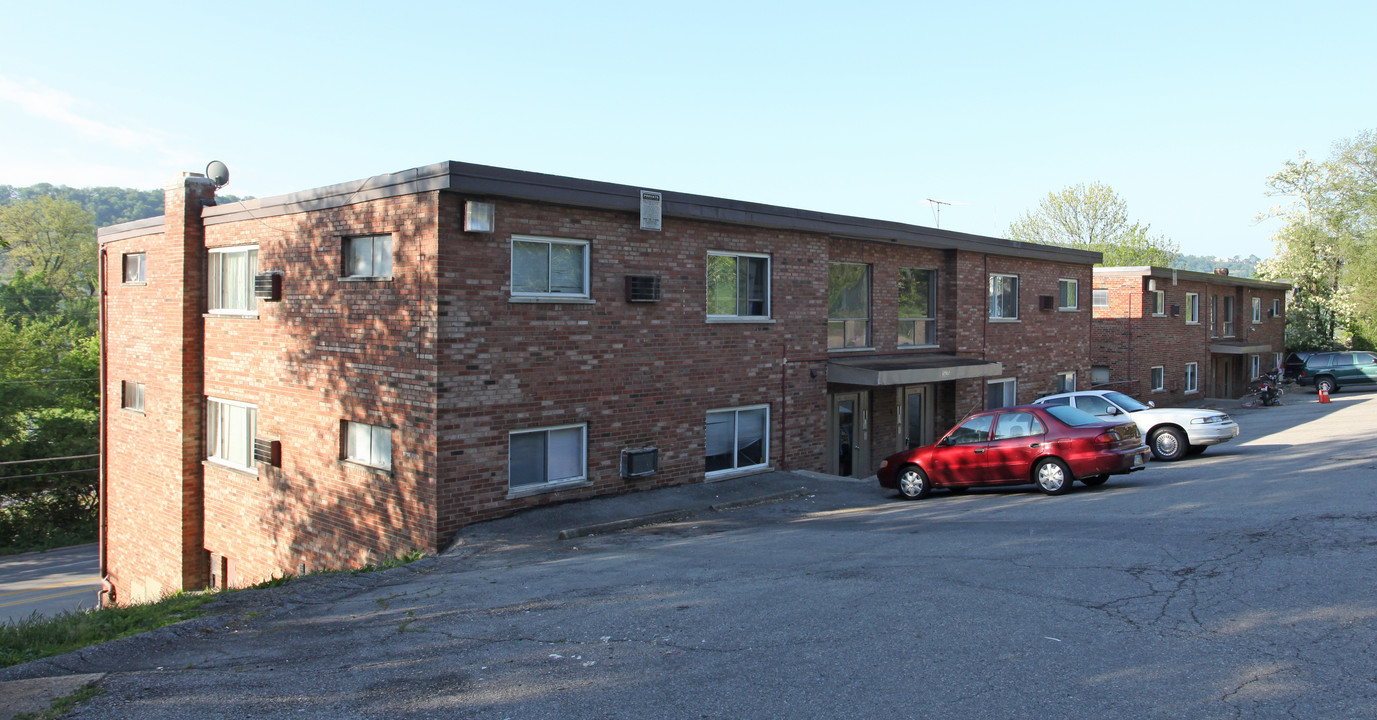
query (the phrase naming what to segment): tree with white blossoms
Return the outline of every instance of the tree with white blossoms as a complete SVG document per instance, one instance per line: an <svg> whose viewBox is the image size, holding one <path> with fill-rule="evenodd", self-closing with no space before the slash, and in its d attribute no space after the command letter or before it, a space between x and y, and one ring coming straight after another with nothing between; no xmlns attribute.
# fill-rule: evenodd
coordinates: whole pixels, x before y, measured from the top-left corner
<svg viewBox="0 0 1377 720"><path fill-rule="evenodd" d="M1372 348L1377 332L1377 135L1370 131L1337 144L1330 160L1316 163L1303 152L1268 179L1268 195L1289 199L1262 216L1282 219L1284 224L1274 237L1275 255L1260 265L1258 274L1260 278L1289 281L1296 290L1287 314L1287 346L1293 350L1325 350L1339 347Z"/></svg>

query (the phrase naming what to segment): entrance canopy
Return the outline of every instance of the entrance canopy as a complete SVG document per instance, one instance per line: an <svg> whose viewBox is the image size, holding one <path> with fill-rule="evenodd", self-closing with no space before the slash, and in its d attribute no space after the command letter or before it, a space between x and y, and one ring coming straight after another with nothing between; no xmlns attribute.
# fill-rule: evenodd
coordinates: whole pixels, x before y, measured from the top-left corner
<svg viewBox="0 0 1377 720"><path fill-rule="evenodd" d="M1244 355L1265 353L1274 351L1272 344L1251 342L1240 340L1213 341L1208 349L1214 354Z"/></svg>
<svg viewBox="0 0 1377 720"><path fill-rule="evenodd" d="M829 361L827 371L827 381L833 383L866 386L891 386L950 381L963 379L1000 376L1003 372L1001 363L937 353L926 353L890 356L872 356L849 359L837 359Z"/></svg>

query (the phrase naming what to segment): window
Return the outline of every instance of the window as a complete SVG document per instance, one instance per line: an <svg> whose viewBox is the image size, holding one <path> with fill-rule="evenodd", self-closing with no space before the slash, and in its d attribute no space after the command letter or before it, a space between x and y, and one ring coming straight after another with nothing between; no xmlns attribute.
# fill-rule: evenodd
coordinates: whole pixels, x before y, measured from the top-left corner
<svg viewBox="0 0 1377 720"><path fill-rule="evenodd" d="M511 294L518 297L589 297L588 242L579 240L562 240L514 236L512 242Z"/></svg>
<svg viewBox="0 0 1377 720"><path fill-rule="evenodd" d="M952 431L947 437L947 441L954 445L979 443L988 441L995 416L991 415L984 415L967 420Z"/></svg>
<svg viewBox="0 0 1377 720"><path fill-rule="evenodd" d="M936 271L928 269L901 268L899 272L898 299L898 345L902 347L931 346L936 344L935 306L936 302Z"/></svg>
<svg viewBox="0 0 1377 720"><path fill-rule="evenodd" d="M998 440L1030 437L1044 434L1047 430L1034 414L1029 412L1010 412L999 415L992 440Z"/></svg>
<svg viewBox="0 0 1377 720"><path fill-rule="evenodd" d="M1164 370L1163 366L1153 366L1150 371L1150 387L1151 391L1165 391Z"/></svg>
<svg viewBox="0 0 1377 720"><path fill-rule="evenodd" d="M1219 314L1218 310L1219 302L1219 296L1215 295L1211 295L1211 315L1210 319L1211 337L1214 338L1219 336L1219 329L1218 320Z"/></svg>
<svg viewBox="0 0 1377 720"><path fill-rule="evenodd" d="M1102 365L1096 365L1092 367L1092 374L1091 381L1092 385L1098 385L1110 383L1110 367Z"/></svg>
<svg viewBox="0 0 1377 720"><path fill-rule="evenodd" d="M1223 314L1221 319L1222 329L1222 333L1224 337L1234 337L1234 314L1235 298L1232 296L1223 296Z"/></svg>
<svg viewBox="0 0 1377 720"><path fill-rule="evenodd" d="M1199 295L1196 293L1186 293L1185 323L1190 324L1199 324Z"/></svg>
<svg viewBox="0 0 1377 720"><path fill-rule="evenodd" d="M869 331L870 319L870 265L849 263L830 263L829 268L828 301L828 349L835 349L868 347L870 343Z"/></svg>
<svg viewBox="0 0 1377 720"><path fill-rule="evenodd" d="M705 431L705 469L708 474L766 465L768 461L768 406L752 407L707 412Z"/></svg>
<svg viewBox="0 0 1377 720"><path fill-rule="evenodd" d="M1272 304L1271 317L1280 317L1282 313L1281 308L1281 301L1278 299L1273 299Z"/></svg>
<svg viewBox="0 0 1377 720"><path fill-rule="evenodd" d="M388 279L392 278L393 261L392 236L388 234L347 237L343 240L344 277L352 278L369 278Z"/></svg>
<svg viewBox="0 0 1377 720"><path fill-rule="evenodd" d="M541 490L545 487L571 484L586 480L586 425L580 424L514 432L509 436L509 491Z"/></svg>
<svg viewBox="0 0 1377 720"><path fill-rule="evenodd" d="M1261 298L1256 297L1251 298L1252 318L1252 324L1260 324L1262 321L1262 305Z"/></svg>
<svg viewBox="0 0 1377 720"><path fill-rule="evenodd" d="M1115 405L1100 395L1082 395L1075 398L1075 404L1076 408L1087 413L1100 417L1109 417L1118 409Z"/></svg>
<svg viewBox="0 0 1377 720"><path fill-rule="evenodd" d="M989 381L987 385L987 398L986 409L993 409L1017 404L1017 382L1015 378Z"/></svg>
<svg viewBox="0 0 1377 720"><path fill-rule="evenodd" d="M1018 276L1013 275L991 274L989 278L988 293L989 318L993 319L1010 320L1018 319Z"/></svg>
<svg viewBox="0 0 1377 720"><path fill-rule="evenodd" d="M768 256L709 252L707 271L707 314L711 317L769 317L770 280Z"/></svg>
<svg viewBox="0 0 1377 720"><path fill-rule="evenodd" d="M346 445L346 459L358 463L382 469L391 469L391 428L349 421L347 425Z"/></svg>
<svg viewBox="0 0 1377 720"><path fill-rule="evenodd" d="M217 249L209 250L209 296L208 309L213 313L240 314L256 314L257 308L254 290L254 281L257 270L257 246Z"/></svg>
<svg viewBox="0 0 1377 720"><path fill-rule="evenodd" d="M1109 293L1108 289L1092 289L1092 307L1103 308L1108 308L1110 304L1109 299Z"/></svg>
<svg viewBox="0 0 1377 720"><path fill-rule="evenodd" d="M1259 377L1261 368L1260 357L1259 355L1250 355L1250 379L1255 379Z"/></svg>
<svg viewBox="0 0 1377 720"><path fill-rule="evenodd" d="M1058 307L1061 310L1073 310L1078 309L1078 281L1073 279L1060 279L1058 282L1058 296L1059 300Z"/></svg>
<svg viewBox="0 0 1377 720"><path fill-rule="evenodd" d="M1074 392L1076 389L1076 371L1057 373L1055 380L1056 386L1055 393Z"/></svg>
<svg viewBox="0 0 1377 720"><path fill-rule="evenodd" d="M207 432L207 447L209 460L228 465L255 473L253 453L257 410L255 405L234 401L208 398Z"/></svg>
<svg viewBox="0 0 1377 720"><path fill-rule="evenodd" d="M1193 362L1185 365L1185 393L1193 393L1198 392L1198 364Z"/></svg>
<svg viewBox="0 0 1377 720"><path fill-rule="evenodd" d="M144 410L144 387L142 383L122 381L122 395L121 408L141 412Z"/></svg>
<svg viewBox="0 0 1377 720"><path fill-rule="evenodd" d="M1165 315L1166 311L1165 300L1165 291L1160 290L1150 291L1152 298L1152 315Z"/></svg>
<svg viewBox="0 0 1377 720"><path fill-rule="evenodd" d="M1272 370L1280 372L1284 370L1283 353L1273 353L1273 359Z"/></svg>
<svg viewBox="0 0 1377 720"><path fill-rule="evenodd" d="M142 283L146 281L146 253L128 253L123 256L123 283L127 284L136 283Z"/></svg>

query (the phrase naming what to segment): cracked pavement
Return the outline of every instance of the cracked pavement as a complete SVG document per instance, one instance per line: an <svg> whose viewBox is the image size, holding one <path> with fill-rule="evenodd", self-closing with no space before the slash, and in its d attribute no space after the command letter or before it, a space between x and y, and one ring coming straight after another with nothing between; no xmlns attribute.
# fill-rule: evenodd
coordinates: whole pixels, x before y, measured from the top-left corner
<svg viewBox="0 0 1377 720"><path fill-rule="evenodd" d="M226 594L220 614L0 673L0 679L103 671L103 694L69 715L76 718L184 718L212 716L322 718L920 717L925 718L1377 718L1377 453L1377 393L1343 393L1324 407L1297 393L1281 408L1229 409L1243 427L1242 437L1195 457L1052 498L1028 488L980 490L904 503L870 483L809 480L810 495L637 530L565 541L511 523L472 527L455 551L385 572L308 577L275 589Z"/></svg>

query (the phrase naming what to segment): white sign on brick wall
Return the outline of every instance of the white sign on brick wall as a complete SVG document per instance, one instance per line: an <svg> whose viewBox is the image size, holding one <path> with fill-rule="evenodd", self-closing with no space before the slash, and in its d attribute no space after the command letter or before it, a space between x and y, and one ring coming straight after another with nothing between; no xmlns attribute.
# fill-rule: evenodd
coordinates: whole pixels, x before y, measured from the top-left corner
<svg viewBox="0 0 1377 720"><path fill-rule="evenodd" d="M640 193L640 229L645 230L660 231L662 227L662 194L658 192L643 190Z"/></svg>

